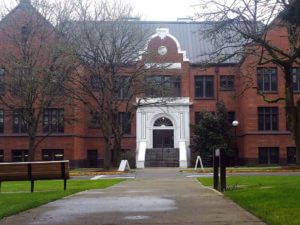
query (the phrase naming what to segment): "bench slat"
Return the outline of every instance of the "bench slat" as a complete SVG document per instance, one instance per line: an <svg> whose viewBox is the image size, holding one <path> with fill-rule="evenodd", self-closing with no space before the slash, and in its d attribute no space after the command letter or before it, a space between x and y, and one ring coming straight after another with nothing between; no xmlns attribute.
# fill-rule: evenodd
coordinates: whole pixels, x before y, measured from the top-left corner
<svg viewBox="0 0 300 225"><path fill-rule="evenodd" d="M69 161L45 162L44 160L43 162L21 163L9 163L1 164L0 162L0 181L19 181L30 180L30 178L28 172L28 165L31 164L31 179L33 180L50 179L68 179L70 178L69 173ZM65 177L62 177L62 163L66 164L65 165Z"/></svg>

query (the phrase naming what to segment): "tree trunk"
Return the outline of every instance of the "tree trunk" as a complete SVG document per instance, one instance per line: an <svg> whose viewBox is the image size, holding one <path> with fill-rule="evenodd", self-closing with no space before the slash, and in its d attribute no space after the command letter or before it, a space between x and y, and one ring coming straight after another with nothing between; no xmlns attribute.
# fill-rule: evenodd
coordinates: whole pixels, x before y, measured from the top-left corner
<svg viewBox="0 0 300 225"><path fill-rule="evenodd" d="M300 97L298 100L296 104L295 105L294 96L293 86L292 75L292 64L289 65L284 65L283 69L285 76L285 98L286 96L285 102L285 106L287 118L286 117L287 121L288 129L290 130L295 141L296 147L296 164L300 166L300 113Z"/></svg>
<svg viewBox="0 0 300 225"><path fill-rule="evenodd" d="M31 134L29 134L28 141L28 148L29 146L28 153L29 153L28 156L28 161L32 162L35 161L35 142L36 136Z"/></svg>
<svg viewBox="0 0 300 225"><path fill-rule="evenodd" d="M113 147L114 155L114 160L113 165L116 167L118 167L120 163L121 159L121 144L120 140L116 140L115 138L114 145L114 149Z"/></svg>
<svg viewBox="0 0 300 225"><path fill-rule="evenodd" d="M104 169L110 169L111 165L111 145L110 140L105 138L105 142L106 146L105 147L104 162Z"/></svg>

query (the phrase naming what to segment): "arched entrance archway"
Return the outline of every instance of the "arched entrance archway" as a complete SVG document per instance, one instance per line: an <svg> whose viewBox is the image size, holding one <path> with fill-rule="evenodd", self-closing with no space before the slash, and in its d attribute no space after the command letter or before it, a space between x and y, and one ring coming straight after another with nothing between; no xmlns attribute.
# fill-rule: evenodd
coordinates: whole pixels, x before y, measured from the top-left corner
<svg viewBox="0 0 300 225"><path fill-rule="evenodd" d="M155 121L153 127L153 148L174 148L174 131L173 124L171 120L165 117L161 117L156 120Z"/></svg>

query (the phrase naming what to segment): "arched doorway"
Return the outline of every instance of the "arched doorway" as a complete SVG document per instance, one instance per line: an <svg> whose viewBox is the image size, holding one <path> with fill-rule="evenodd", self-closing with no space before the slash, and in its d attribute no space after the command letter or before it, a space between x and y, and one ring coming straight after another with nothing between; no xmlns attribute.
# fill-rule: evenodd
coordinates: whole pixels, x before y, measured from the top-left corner
<svg viewBox="0 0 300 225"><path fill-rule="evenodd" d="M173 124L171 120L165 117L160 117L154 122L153 137L153 148L174 148L174 133Z"/></svg>

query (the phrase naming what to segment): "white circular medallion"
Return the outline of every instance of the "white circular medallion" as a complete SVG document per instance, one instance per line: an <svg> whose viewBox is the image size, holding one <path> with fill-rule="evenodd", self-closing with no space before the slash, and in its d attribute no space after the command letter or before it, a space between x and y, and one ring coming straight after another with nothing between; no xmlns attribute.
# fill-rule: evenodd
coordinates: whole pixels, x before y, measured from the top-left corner
<svg viewBox="0 0 300 225"><path fill-rule="evenodd" d="M164 46L160 46L158 49L159 56L160 55L165 55L167 52L167 48Z"/></svg>

